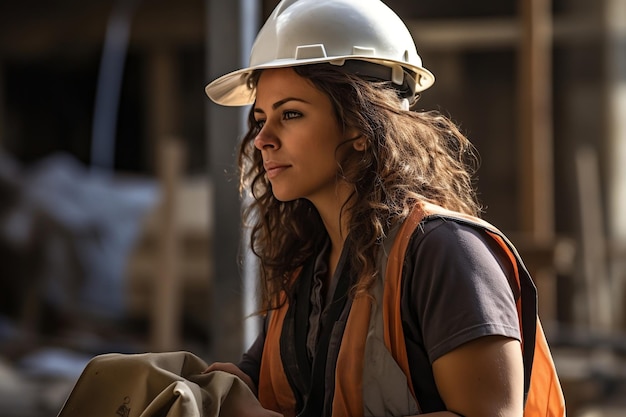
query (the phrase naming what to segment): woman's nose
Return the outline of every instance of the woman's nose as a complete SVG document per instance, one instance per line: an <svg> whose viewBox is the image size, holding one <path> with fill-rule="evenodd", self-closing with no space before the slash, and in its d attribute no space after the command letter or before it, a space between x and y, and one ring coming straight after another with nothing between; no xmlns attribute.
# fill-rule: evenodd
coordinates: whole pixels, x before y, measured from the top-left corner
<svg viewBox="0 0 626 417"><path fill-rule="evenodd" d="M279 148L279 143L278 139L266 122L262 128L257 135L254 140L254 145L258 150L262 150L270 148L275 150Z"/></svg>

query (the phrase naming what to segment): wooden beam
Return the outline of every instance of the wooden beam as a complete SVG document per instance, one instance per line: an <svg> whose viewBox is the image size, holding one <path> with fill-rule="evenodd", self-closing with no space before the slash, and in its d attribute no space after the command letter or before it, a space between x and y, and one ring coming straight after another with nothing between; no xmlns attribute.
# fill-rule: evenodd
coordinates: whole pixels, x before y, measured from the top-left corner
<svg viewBox="0 0 626 417"><path fill-rule="evenodd" d="M522 29L519 19L515 17L507 18L496 18L448 19L441 20L409 19L406 23L420 50L446 51L467 50L471 51L504 48L518 48L521 43ZM570 16L554 18L552 35L555 44L569 44L578 46L603 36L597 21L590 17Z"/></svg>
<svg viewBox="0 0 626 417"><path fill-rule="evenodd" d="M519 96L520 100L519 137L520 158L519 163L520 194L519 199L521 209L520 218L521 230L539 239L551 239L554 234L554 213L552 111L552 43L551 0L520 0L521 36L519 54Z"/></svg>
<svg viewBox="0 0 626 417"><path fill-rule="evenodd" d="M148 159L147 166L153 166L157 141L169 137L177 137L180 133L181 126L180 115L181 101L179 85L180 75L179 63L177 57L177 50L170 45L151 48L147 53L146 79L145 89L146 93L145 104L147 109L146 126L148 141L145 154Z"/></svg>
<svg viewBox="0 0 626 417"><path fill-rule="evenodd" d="M178 112L180 100L178 96L177 81L179 77L175 51L164 47L150 51L148 73L146 77L148 137L151 141L147 145L149 149L157 152L146 152L156 163L156 170L162 189L162 204L160 208L158 269L153 284L151 331L151 346L154 352L181 349L181 330L182 318L181 299L182 295L180 267L180 233L177 221L177 198L184 171L184 150L179 140L174 139L179 133L179 121Z"/></svg>
<svg viewBox="0 0 626 417"><path fill-rule="evenodd" d="M157 351L171 351L181 348L181 332L182 324L181 305L182 297L180 277L180 239L179 226L177 222L177 196L179 191L184 163L183 149L179 141L171 139L160 141L159 146L158 170L163 193L160 215L160 222L158 268L154 285L152 312L152 350Z"/></svg>
<svg viewBox="0 0 626 417"><path fill-rule="evenodd" d="M151 351L171 351L181 349L182 323L182 286L180 268L181 249L180 244L180 229L177 220L177 201L184 168L184 150L179 141L169 138L159 141L157 169L162 191L162 197L159 215L159 246L157 262L158 267L152 285Z"/></svg>
<svg viewBox="0 0 626 417"><path fill-rule="evenodd" d="M62 13L44 15L31 10L12 15L0 13L0 50L4 56L26 57L50 53L65 47L66 52L81 53L82 48L98 47L102 42L106 25L106 20L110 13L110 3L93 5L89 2L89 7L79 8ZM503 48L516 48L520 41L521 31L518 19L514 17L500 18L445 19L408 19L406 23L421 50L473 50ZM177 4L176 8L162 4L157 8L148 9L140 7L132 23L131 47L147 47L157 44L168 44L173 45L204 42L205 23L201 18L201 9L195 4ZM592 17L562 16L554 20L554 43L579 44L603 36L598 24ZM275 5L263 6L271 11ZM67 45L72 45L71 49L67 52Z"/></svg>
<svg viewBox="0 0 626 417"><path fill-rule="evenodd" d="M98 2L94 4L84 2L71 9L57 10L54 14L48 10L29 9L24 11L20 9L4 14L0 11L0 54L5 57L27 58L33 56L42 56L64 54L82 54L87 50L100 47L104 39L108 19L111 13L111 2ZM160 45L200 44L204 42L205 25L202 1L188 1L173 3L163 3L145 2L139 4L131 22L130 46L135 48L148 47Z"/></svg>
<svg viewBox="0 0 626 417"><path fill-rule="evenodd" d="M518 54L519 137L518 142L519 155L518 166L519 192L518 201L520 230L536 242L554 239L554 209L552 111L552 21L550 0L518 0L521 33ZM557 287L556 276L552 270L539 269L532 272L539 295L539 313L545 324L557 323Z"/></svg>
<svg viewBox="0 0 626 417"><path fill-rule="evenodd" d="M417 46L421 49L445 50L458 49L474 49L515 46L519 38L519 28L515 19L511 18L494 18L486 19L466 19L426 20L408 20L406 24L416 41Z"/></svg>

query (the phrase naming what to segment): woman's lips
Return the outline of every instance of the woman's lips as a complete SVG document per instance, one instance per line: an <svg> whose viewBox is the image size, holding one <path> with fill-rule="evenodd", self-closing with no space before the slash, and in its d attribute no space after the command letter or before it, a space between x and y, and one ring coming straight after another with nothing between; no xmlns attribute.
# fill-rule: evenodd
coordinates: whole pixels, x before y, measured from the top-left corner
<svg viewBox="0 0 626 417"><path fill-rule="evenodd" d="M287 164L275 163L271 162L269 163L265 163L264 166L267 176L270 179L274 178L289 167L289 165Z"/></svg>

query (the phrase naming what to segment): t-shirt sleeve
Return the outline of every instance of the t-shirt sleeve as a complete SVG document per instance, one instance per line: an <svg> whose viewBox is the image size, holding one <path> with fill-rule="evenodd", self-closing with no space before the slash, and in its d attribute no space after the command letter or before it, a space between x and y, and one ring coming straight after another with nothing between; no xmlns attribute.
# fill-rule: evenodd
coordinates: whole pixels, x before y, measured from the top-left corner
<svg viewBox="0 0 626 417"><path fill-rule="evenodd" d="M423 347L430 363L463 344L479 337L491 335L500 335L520 340L519 322L516 307L516 297L508 280L514 279L512 267L503 249L482 230L450 220L436 219L427 222L415 232L405 258L404 275L409 305L407 314L403 314L404 326L408 329L410 338L416 339Z"/></svg>

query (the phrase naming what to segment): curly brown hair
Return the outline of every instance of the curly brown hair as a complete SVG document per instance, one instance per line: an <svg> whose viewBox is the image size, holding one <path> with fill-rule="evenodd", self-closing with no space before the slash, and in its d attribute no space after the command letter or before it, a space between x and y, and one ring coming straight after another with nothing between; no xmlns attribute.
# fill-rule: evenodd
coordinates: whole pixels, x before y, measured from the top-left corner
<svg viewBox="0 0 626 417"><path fill-rule="evenodd" d="M479 161L474 147L451 120L437 111L417 112L402 109L398 91L388 83L366 79L330 64L313 64L294 67L295 72L309 81L328 96L340 126L356 128L366 142L366 151L350 154L340 164L337 176L352 185L353 194L344 209L350 212L346 243L351 249L351 269L361 273L353 289L353 293L368 292L377 274L377 258L382 242L393 225L404 220L417 202L426 201L457 211L476 216L480 213L472 180ZM325 228L314 206L306 199L283 202L273 197L271 185L266 177L260 152L254 147L254 140L259 131L251 109L248 122L249 128L240 146L238 158L240 170L240 192L252 194L251 204L244 211L244 222L250 228L251 250L260 260L263 312L277 307L282 303L281 292L291 295L292 274L308 259L316 254L316 250L326 238ZM261 74L258 70L249 79L249 87L254 89Z"/></svg>

